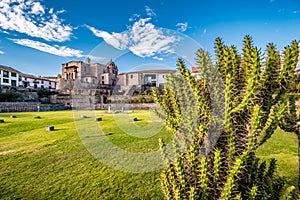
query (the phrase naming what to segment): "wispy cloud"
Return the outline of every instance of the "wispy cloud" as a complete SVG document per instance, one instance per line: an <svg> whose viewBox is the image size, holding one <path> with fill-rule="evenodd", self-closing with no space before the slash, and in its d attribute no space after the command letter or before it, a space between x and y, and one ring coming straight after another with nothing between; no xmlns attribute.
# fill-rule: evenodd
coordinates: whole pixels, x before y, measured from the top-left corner
<svg viewBox="0 0 300 200"><path fill-rule="evenodd" d="M163 58L156 56L154 56L153 59L161 61L163 60Z"/></svg>
<svg viewBox="0 0 300 200"><path fill-rule="evenodd" d="M9 32L2 30L0 30L0 32L5 34L9 35Z"/></svg>
<svg viewBox="0 0 300 200"><path fill-rule="evenodd" d="M107 59L107 58L99 56L91 55L87 55L87 57L89 57L92 61L99 62L100 62Z"/></svg>
<svg viewBox="0 0 300 200"><path fill-rule="evenodd" d="M297 10L293 11L293 15L294 14L300 13L300 10Z"/></svg>
<svg viewBox="0 0 300 200"><path fill-rule="evenodd" d="M34 37L41 38L47 41L53 41L62 42L70 39L72 32L73 28L69 25L64 25L61 20L58 16L59 12L54 13L53 8L47 9L37 0L31 0L27 1L23 0L14 0L16 1L8 0L0 0L0 29L8 31L14 31L25 34L29 36ZM47 12L44 11L47 10Z"/></svg>
<svg viewBox="0 0 300 200"><path fill-rule="evenodd" d="M143 18L133 23L133 25L129 27L127 31L119 33L114 33L116 32L109 33L105 31L101 30L97 30L96 28L89 26L86 27L91 30L95 36L102 38L106 43L118 49L123 50L127 49L137 56L142 57L152 57L153 59L162 60L161 55L164 55L176 52L173 48L174 43L180 39L175 36L168 34L161 28L154 27L156 26L150 22L152 18L148 17L149 18Z"/></svg>
<svg viewBox="0 0 300 200"><path fill-rule="evenodd" d="M186 31L188 27L188 23L186 22L182 23L177 23L176 26L178 31L185 32Z"/></svg>
<svg viewBox="0 0 300 200"><path fill-rule="evenodd" d="M103 38L105 42L116 48L121 50L125 50L127 48L129 41L129 39L127 33L114 33L116 32L111 33L111 34L105 31L99 30L96 29L96 28L89 26L86 27L91 30L95 36Z"/></svg>
<svg viewBox="0 0 300 200"><path fill-rule="evenodd" d="M30 13L37 15L41 15L45 13L44 7L39 3L41 2L34 2L32 8L31 6L31 11Z"/></svg>
<svg viewBox="0 0 300 200"><path fill-rule="evenodd" d="M4 54L4 52L0 50L0 55Z"/></svg>
<svg viewBox="0 0 300 200"><path fill-rule="evenodd" d="M153 17L156 16L156 12L155 14L154 10L147 6L145 6L145 9L146 13L149 17Z"/></svg>
<svg viewBox="0 0 300 200"><path fill-rule="evenodd" d="M140 15L138 14L133 14L129 19L130 22L135 21L139 18L140 18Z"/></svg>
<svg viewBox="0 0 300 200"><path fill-rule="evenodd" d="M206 35L207 31L207 29L205 28L202 33L201 36L202 37L204 37Z"/></svg>
<svg viewBox="0 0 300 200"><path fill-rule="evenodd" d="M72 49L64 46L57 46L59 45L51 46L49 45L41 42L27 39L11 39L14 43L32 48L45 52L51 54L64 57L84 57L81 50Z"/></svg>

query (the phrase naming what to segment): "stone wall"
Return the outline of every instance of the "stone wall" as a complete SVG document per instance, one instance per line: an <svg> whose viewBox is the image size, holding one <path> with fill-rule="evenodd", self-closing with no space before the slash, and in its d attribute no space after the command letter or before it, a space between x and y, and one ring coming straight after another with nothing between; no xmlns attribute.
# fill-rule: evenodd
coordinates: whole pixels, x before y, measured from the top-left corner
<svg viewBox="0 0 300 200"><path fill-rule="evenodd" d="M40 111L55 111L64 110L67 108L63 105L65 104L46 105L42 105L41 103L39 110Z"/></svg>
<svg viewBox="0 0 300 200"><path fill-rule="evenodd" d="M34 112L38 111L38 106L41 104L38 102L0 102L0 112Z"/></svg>
<svg viewBox="0 0 300 200"><path fill-rule="evenodd" d="M104 108L101 109L109 110L109 106L111 111L118 111L135 110L147 110L156 108L157 105L153 103L131 103L133 104L127 103L117 103L115 104L104 104ZM97 110L97 107L96 108Z"/></svg>
<svg viewBox="0 0 300 200"><path fill-rule="evenodd" d="M45 105L41 104L38 102L0 102L0 113L9 112L31 112L46 111L50 111L65 110L66 108L63 104L59 104L53 105L49 104Z"/></svg>

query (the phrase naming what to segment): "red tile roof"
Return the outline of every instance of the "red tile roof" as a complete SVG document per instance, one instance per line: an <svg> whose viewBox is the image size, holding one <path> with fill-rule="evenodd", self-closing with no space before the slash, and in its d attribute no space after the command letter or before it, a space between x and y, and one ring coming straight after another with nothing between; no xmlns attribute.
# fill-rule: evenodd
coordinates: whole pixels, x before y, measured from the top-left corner
<svg viewBox="0 0 300 200"><path fill-rule="evenodd" d="M200 72L199 71L199 67L192 67L192 73Z"/></svg>
<svg viewBox="0 0 300 200"><path fill-rule="evenodd" d="M21 72L11 67L0 65L0 69L7 71L13 72L21 74Z"/></svg>

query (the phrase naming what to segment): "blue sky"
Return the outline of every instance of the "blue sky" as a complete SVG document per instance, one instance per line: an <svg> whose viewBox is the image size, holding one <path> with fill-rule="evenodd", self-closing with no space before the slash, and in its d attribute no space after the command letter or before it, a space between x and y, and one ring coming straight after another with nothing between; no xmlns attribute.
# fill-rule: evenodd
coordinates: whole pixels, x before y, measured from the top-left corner
<svg viewBox="0 0 300 200"><path fill-rule="evenodd" d="M237 1L213 0L209 1L195 0L125 0L121 1L113 0L108 1L96 0L75 1L67 0L0 0L0 64L13 67L25 73L43 76L55 76L61 72L61 64L73 60L85 60L87 56L91 57L93 62L105 63L112 59L117 63L120 72L145 68L176 68L176 59L180 57L185 58L188 66L195 66L194 55L195 51L200 47L204 48L214 56L214 42L216 37L221 37L226 44L230 45L235 44L240 50L244 35L249 34L253 37L254 43L264 51L267 43L272 42L281 50L293 40L300 40L300 0L249 0Z"/></svg>

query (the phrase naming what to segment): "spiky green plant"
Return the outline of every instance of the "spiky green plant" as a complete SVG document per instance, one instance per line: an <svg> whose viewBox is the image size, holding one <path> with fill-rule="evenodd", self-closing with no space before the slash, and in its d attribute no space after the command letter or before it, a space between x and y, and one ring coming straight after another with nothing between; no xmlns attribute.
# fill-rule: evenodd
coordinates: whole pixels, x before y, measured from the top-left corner
<svg viewBox="0 0 300 200"><path fill-rule="evenodd" d="M201 49L197 52L197 59L202 78L197 81L186 67L182 59L178 59L178 67L179 75L170 75L164 89L164 94L160 95L156 89L153 90L154 99L159 106L158 113L174 136L172 143L173 149L167 148L166 144L161 139L160 144L166 167L162 173L162 188L166 199L276 199L288 197L293 188L286 189L283 180L274 175L275 161L265 162L260 162L256 155L256 149L271 137L283 116L286 105L284 98L298 61L298 43L294 40L291 45L285 48L284 56L281 60L280 54L272 43L268 45L267 56L264 61L258 49L254 47L250 36L245 36L243 52L240 56L235 46L228 47L224 45L220 38L216 39L216 48L217 61L214 66L208 53Z"/></svg>
<svg viewBox="0 0 300 200"><path fill-rule="evenodd" d="M287 132L291 132L296 134L298 139L298 164L300 161L300 114L297 114L296 105L296 101L297 99L295 94L291 93L290 93L286 95L286 98L288 102L283 116L279 124L280 128ZM298 182L298 189L300 189L300 164L299 165ZM293 86L295 86L300 83L293 83ZM294 78L293 81L295 81L298 79ZM291 90L295 90L295 88L291 88Z"/></svg>

